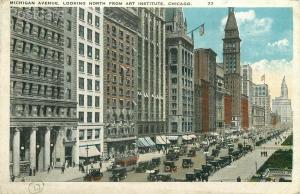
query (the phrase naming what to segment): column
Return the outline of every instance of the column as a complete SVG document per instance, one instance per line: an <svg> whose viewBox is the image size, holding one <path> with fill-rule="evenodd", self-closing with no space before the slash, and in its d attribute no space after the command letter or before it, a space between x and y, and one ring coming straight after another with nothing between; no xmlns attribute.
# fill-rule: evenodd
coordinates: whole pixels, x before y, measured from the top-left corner
<svg viewBox="0 0 300 194"><path fill-rule="evenodd" d="M13 175L15 176L19 176L20 172L20 130L19 128L15 128L14 130L13 139Z"/></svg>
<svg viewBox="0 0 300 194"><path fill-rule="evenodd" d="M44 137L44 170L47 170L48 168L49 165L50 167L50 135L51 127L46 127L46 129Z"/></svg>
<svg viewBox="0 0 300 194"><path fill-rule="evenodd" d="M30 139L30 166L32 170L36 168L36 148L37 150L36 145L36 132L38 129L37 127L33 127L31 130Z"/></svg>

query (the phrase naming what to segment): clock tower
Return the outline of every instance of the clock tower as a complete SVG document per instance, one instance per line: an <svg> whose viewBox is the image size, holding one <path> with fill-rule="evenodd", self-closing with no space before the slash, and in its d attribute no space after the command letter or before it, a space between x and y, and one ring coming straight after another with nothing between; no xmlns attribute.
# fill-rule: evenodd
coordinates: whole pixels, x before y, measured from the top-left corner
<svg viewBox="0 0 300 194"><path fill-rule="evenodd" d="M239 36L239 32L234 12L234 8L228 8L228 17L225 28L225 36L223 39L223 53L224 75L224 84L226 89L229 90L232 97L232 125L239 128L241 121L241 82L241 78L240 71L241 73L240 60L240 44L241 40Z"/></svg>

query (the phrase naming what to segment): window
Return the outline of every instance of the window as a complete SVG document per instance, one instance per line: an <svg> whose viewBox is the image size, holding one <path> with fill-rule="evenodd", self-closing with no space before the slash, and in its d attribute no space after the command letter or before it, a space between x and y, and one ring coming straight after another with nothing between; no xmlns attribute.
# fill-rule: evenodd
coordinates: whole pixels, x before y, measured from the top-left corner
<svg viewBox="0 0 300 194"><path fill-rule="evenodd" d="M95 129L95 139L99 139L100 135L100 129Z"/></svg>
<svg viewBox="0 0 300 194"><path fill-rule="evenodd" d="M87 132L87 139L92 139L92 132L93 130L92 129L88 129Z"/></svg>
<svg viewBox="0 0 300 194"><path fill-rule="evenodd" d="M123 39L123 31L121 30L119 30L119 38L122 39Z"/></svg>
<svg viewBox="0 0 300 194"><path fill-rule="evenodd" d="M79 95L79 106L84 106L84 95L80 94Z"/></svg>
<svg viewBox="0 0 300 194"><path fill-rule="evenodd" d="M95 26L98 27L99 27L100 23L100 20L98 16L95 16Z"/></svg>
<svg viewBox="0 0 300 194"><path fill-rule="evenodd" d="M80 20L84 20L84 9L80 8L79 9L79 18Z"/></svg>
<svg viewBox="0 0 300 194"><path fill-rule="evenodd" d="M80 60L79 61L79 70L80 72L84 72L84 61Z"/></svg>
<svg viewBox="0 0 300 194"><path fill-rule="evenodd" d="M176 84L177 82L177 78L172 78L171 80L172 84Z"/></svg>
<svg viewBox="0 0 300 194"><path fill-rule="evenodd" d="M79 78L79 87L80 89L84 89L84 78Z"/></svg>
<svg viewBox="0 0 300 194"><path fill-rule="evenodd" d="M96 44L99 44L100 43L99 34L98 32L95 32L95 40Z"/></svg>
<svg viewBox="0 0 300 194"><path fill-rule="evenodd" d="M85 130L79 130L79 140L84 140L85 132Z"/></svg>
<svg viewBox="0 0 300 194"><path fill-rule="evenodd" d="M67 82L71 82L71 73L69 72L67 72Z"/></svg>
<svg viewBox="0 0 300 194"><path fill-rule="evenodd" d="M95 65L95 75L98 76L100 75L100 66L99 65Z"/></svg>
<svg viewBox="0 0 300 194"><path fill-rule="evenodd" d="M67 55L67 64L70 65L71 65L71 56L69 55Z"/></svg>
<svg viewBox="0 0 300 194"><path fill-rule="evenodd" d="M93 70L92 72L92 63L87 63L87 72L88 74L92 74Z"/></svg>
<svg viewBox="0 0 300 194"><path fill-rule="evenodd" d="M92 123L92 112L87 112L87 121L88 123Z"/></svg>
<svg viewBox="0 0 300 194"><path fill-rule="evenodd" d="M114 26L112 26L112 35L115 36L116 36L116 27Z"/></svg>
<svg viewBox="0 0 300 194"><path fill-rule="evenodd" d="M100 53L99 49L95 49L95 59L98 60L99 60L99 57Z"/></svg>
<svg viewBox="0 0 300 194"><path fill-rule="evenodd" d="M90 79L88 79L88 90L92 90L92 80Z"/></svg>
<svg viewBox="0 0 300 194"><path fill-rule="evenodd" d="M70 31L71 31L71 21L69 20L67 20L67 30Z"/></svg>
<svg viewBox="0 0 300 194"><path fill-rule="evenodd" d="M91 24L92 24L92 15L89 11L88 13L88 23Z"/></svg>
<svg viewBox="0 0 300 194"><path fill-rule="evenodd" d="M95 107L99 107L100 101L100 97L99 96L95 96Z"/></svg>
<svg viewBox="0 0 300 194"><path fill-rule="evenodd" d="M88 56L88 57L92 57L92 47L91 46L87 46Z"/></svg>
<svg viewBox="0 0 300 194"><path fill-rule="evenodd" d="M96 80L95 81L95 91L100 91L100 81Z"/></svg>
<svg viewBox="0 0 300 194"><path fill-rule="evenodd" d="M79 112L79 122L82 123L84 122L84 112Z"/></svg>
<svg viewBox="0 0 300 194"><path fill-rule="evenodd" d="M84 26L79 25L79 36L82 38L84 38Z"/></svg>
<svg viewBox="0 0 300 194"><path fill-rule="evenodd" d="M93 106L92 100L92 96L88 95L87 98L87 106Z"/></svg>
<svg viewBox="0 0 300 194"><path fill-rule="evenodd" d="M67 89L67 98L70 99L71 99L71 90L69 89Z"/></svg>
<svg viewBox="0 0 300 194"><path fill-rule="evenodd" d="M87 39L90 41L92 41L92 30L88 28L87 29Z"/></svg>
<svg viewBox="0 0 300 194"><path fill-rule="evenodd" d="M84 44L83 43L79 43L79 53L80 55L84 55Z"/></svg>
<svg viewBox="0 0 300 194"><path fill-rule="evenodd" d="M95 112L95 123L99 123L99 116L100 116L99 112Z"/></svg>

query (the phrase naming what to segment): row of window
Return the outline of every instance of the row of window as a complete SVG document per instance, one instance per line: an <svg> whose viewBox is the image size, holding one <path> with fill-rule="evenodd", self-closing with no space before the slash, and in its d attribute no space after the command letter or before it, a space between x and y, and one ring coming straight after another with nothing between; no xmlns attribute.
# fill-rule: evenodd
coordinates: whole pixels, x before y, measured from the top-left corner
<svg viewBox="0 0 300 194"><path fill-rule="evenodd" d="M37 56L38 58L55 61L59 61L63 62L63 52L58 51L42 46L34 44L30 42L25 42L27 41L20 40L13 38L11 42L11 48L12 52L16 52L21 53L25 55L27 55L31 57Z"/></svg>
<svg viewBox="0 0 300 194"><path fill-rule="evenodd" d="M85 47L83 43L79 43L79 55L85 56ZM93 50L92 46L86 45L87 49L87 55L88 57L93 58ZM95 60L99 60L100 58L100 50L96 48L94 49L95 51Z"/></svg>
<svg viewBox="0 0 300 194"><path fill-rule="evenodd" d="M126 42L124 47L124 43L121 41L118 42L115 38L113 38L107 37L106 40L106 45L109 46L111 45L112 48L117 49L118 46L119 51L125 52L128 55L132 55L133 58L134 56L134 50L132 47L130 51L130 44L129 46Z"/></svg>
<svg viewBox="0 0 300 194"><path fill-rule="evenodd" d="M148 134L149 132L152 133L163 133L165 131L163 126L159 127L151 126L150 127L146 126L143 128L144 127L139 127L138 129L138 133L141 134Z"/></svg>
<svg viewBox="0 0 300 194"><path fill-rule="evenodd" d="M127 86L130 86L131 83L133 87L134 86L134 82L133 78L130 82L130 78L129 80L127 77L126 82L124 76L119 76L119 84L122 85L125 83ZM114 74L111 79L110 76L112 75L108 74L107 73L107 77L106 81L108 82L112 82L113 84L117 84L117 76L115 75Z"/></svg>
<svg viewBox="0 0 300 194"><path fill-rule="evenodd" d="M35 25L33 25L33 23L28 22L24 20L19 19L15 17L12 17L12 25L13 31L21 32L24 34L28 35L32 35L31 38L36 38L40 40L50 41L53 43L61 45L63 44L63 36L60 34L47 28Z"/></svg>
<svg viewBox="0 0 300 194"><path fill-rule="evenodd" d="M86 31L87 37L86 37L88 41L93 42L93 31L91 29L87 28ZM80 25L79 26L79 36L84 39L85 39L85 31L84 26ZM97 32L95 32L94 35L94 40L96 44L100 44L100 34Z"/></svg>
<svg viewBox="0 0 300 194"><path fill-rule="evenodd" d="M129 36L131 35L127 34L126 33L125 40L127 44L125 45L134 45L134 36ZM111 34L113 37L117 37L117 28L115 26L111 26ZM124 31L120 29L118 30L118 34L119 32L118 37L120 40L124 40ZM106 30L107 34L110 34L110 26L108 23L106 26Z"/></svg>
<svg viewBox="0 0 300 194"><path fill-rule="evenodd" d="M88 91L89 90L93 91L91 90L95 89L95 91L100 91L100 82L99 80L95 80L94 83L95 83L95 87L94 89L93 86L93 80L91 79L87 79L87 85L85 88L85 79L80 77L79 78L79 89L83 89L83 91L86 87Z"/></svg>
<svg viewBox="0 0 300 194"><path fill-rule="evenodd" d="M85 19L86 19L88 24L93 25L93 15L92 13L87 11L87 14L85 14L85 10L81 8L79 8L79 19L83 21L85 21ZM97 27L100 27L100 19L99 17L95 15L94 21L94 25ZM87 18L85 18L86 16Z"/></svg>
<svg viewBox="0 0 300 194"><path fill-rule="evenodd" d="M100 137L100 129L80 129L79 132L79 140L86 140L99 139Z"/></svg>
<svg viewBox="0 0 300 194"><path fill-rule="evenodd" d="M96 123L99 123L100 121L100 112L83 112L81 111L79 112L78 113L79 119L79 123L94 123L92 122ZM94 113L94 121L93 118L93 113Z"/></svg>
<svg viewBox="0 0 300 194"><path fill-rule="evenodd" d="M79 66L79 71L83 73L85 73L85 62L81 60L80 59L78 64ZM87 65L87 74L93 74L93 64L88 62L87 61L86 67ZM94 72L95 76L100 76L100 66L96 64L94 66Z"/></svg>
<svg viewBox="0 0 300 194"><path fill-rule="evenodd" d="M115 51L107 50L106 52L106 56L104 56L108 59L110 59L110 58L114 61L118 61L119 63L129 65L133 65L134 63L134 58L131 58L131 61L129 57L124 57L124 55L120 53L119 52L118 59L117 58L117 52Z"/></svg>
<svg viewBox="0 0 300 194"><path fill-rule="evenodd" d="M113 106L111 107L116 108L118 106L119 108L123 108L130 109L130 107L133 111L134 107L134 103L130 102L132 101L127 100L126 105L127 106L123 106L125 105L125 100L121 100L121 99L118 100L114 98L113 99L107 98L107 104L106 102L107 107ZM116 102L119 101L118 103Z"/></svg>
<svg viewBox="0 0 300 194"><path fill-rule="evenodd" d="M79 106L85 106L85 100L86 98L87 100L87 106L92 107L94 107L99 108L100 106L100 98L99 96L95 96L94 99L95 103L93 105L93 96L89 95L88 94L85 99L85 96L86 95L81 94L80 93L78 97L79 101Z"/></svg>
<svg viewBox="0 0 300 194"><path fill-rule="evenodd" d="M124 135L133 134L134 132L134 128L121 128L117 129L115 128L111 128L113 129L108 129L107 132L107 134L112 136L115 135Z"/></svg>

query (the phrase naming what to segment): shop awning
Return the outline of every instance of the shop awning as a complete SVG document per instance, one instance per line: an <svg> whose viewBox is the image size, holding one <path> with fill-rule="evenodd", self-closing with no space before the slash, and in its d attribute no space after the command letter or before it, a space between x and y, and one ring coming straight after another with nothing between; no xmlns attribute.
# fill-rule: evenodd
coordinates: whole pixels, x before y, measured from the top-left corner
<svg viewBox="0 0 300 194"><path fill-rule="evenodd" d="M178 140L178 136L167 136L167 139L173 141L177 141Z"/></svg>
<svg viewBox="0 0 300 194"><path fill-rule="evenodd" d="M183 135L182 138L184 140L191 140L192 138L188 135Z"/></svg>
<svg viewBox="0 0 300 194"><path fill-rule="evenodd" d="M138 138L137 143L138 147L151 147L151 145L144 139L146 138Z"/></svg>
<svg viewBox="0 0 300 194"><path fill-rule="evenodd" d="M198 138L195 136L197 135L192 134L188 136L191 138L194 139Z"/></svg>
<svg viewBox="0 0 300 194"><path fill-rule="evenodd" d="M97 148L95 147L97 146L92 145L90 146L88 146L88 150L87 151L87 146L79 147L79 157L91 157L100 156L101 154Z"/></svg>
<svg viewBox="0 0 300 194"><path fill-rule="evenodd" d="M170 144L170 143L169 139L165 136L161 136L161 138L166 144Z"/></svg>
<svg viewBox="0 0 300 194"><path fill-rule="evenodd" d="M156 136L156 144L161 145L165 145L166 143L162 138L161 136Z"/></svg>
<svg viewBox="0 0 300 194"><path fill-rule="evenodd" d="M145 137L145 139L150 146L156 146L155 141L154 143L150 137Z"/></svg>

